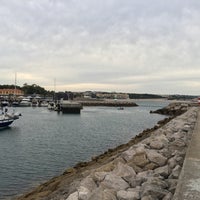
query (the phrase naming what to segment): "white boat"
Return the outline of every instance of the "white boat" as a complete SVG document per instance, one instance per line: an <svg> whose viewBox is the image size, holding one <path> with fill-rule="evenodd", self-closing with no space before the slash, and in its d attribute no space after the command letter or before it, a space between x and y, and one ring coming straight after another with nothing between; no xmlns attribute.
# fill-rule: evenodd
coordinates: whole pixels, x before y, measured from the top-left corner
<svg viewBox="0 0 200 200"><path fill-rule="evenodd" d="M31 106L31 102L29 98L23 98L19 104L19 106L25 106L23 107L27 106Z"/></svg>
<svg viewBox="0 0 200 200"><path fill-rule="evenodd" d="M47 108L50 110L55 110L56 106L54 102L49 102Z"/></svg>
<svg viewBox="0 0 200 200"><path fill-rule="evenodd" d="M2 108L3 107L9 106L9 102L7 101L2 101L1 104Z"/></svg>
<svg viewBox="0 0 200 200"><path fill-rule="evenodd" d="M32 99L32 107L34 107L38 106L38 100L36 99Z"/></svg>
<svg viewBox="0 0 200 200"><path fill-rule="evenodd" d="M7 111L7 107L0 115L0 129L5 128L12 124L14 121L15 120L20 118L18 117L22 115L19 113L13 113L15 112L9 113Z"/></svg>
<svg viewBox="0 0 200 200"><path fill-rule="evenodd" d="M43 101L39 103L39 106L42 107L48 107L49 104L45 101Z"/></svg>
<svg viewBox="0 0 200 200"><path fill-rule="evenodd" d="M6 128L7 127L11 124L13 123L14 119L4 118L6 117L2 116L0 118L0 130L2 128Z"/></svg>

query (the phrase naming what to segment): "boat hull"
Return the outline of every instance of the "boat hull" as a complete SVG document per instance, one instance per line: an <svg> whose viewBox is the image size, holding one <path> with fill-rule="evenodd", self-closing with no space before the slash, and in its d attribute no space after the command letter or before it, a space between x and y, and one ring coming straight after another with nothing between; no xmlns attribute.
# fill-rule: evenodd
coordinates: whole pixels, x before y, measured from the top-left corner
<svg viewBox="0 0 200 200"><path fill-rule="evenodd" d="M6 120L1 120L0 123L0 128L4 128L7 127L13 123L14 119L10 119Z"/></svg>

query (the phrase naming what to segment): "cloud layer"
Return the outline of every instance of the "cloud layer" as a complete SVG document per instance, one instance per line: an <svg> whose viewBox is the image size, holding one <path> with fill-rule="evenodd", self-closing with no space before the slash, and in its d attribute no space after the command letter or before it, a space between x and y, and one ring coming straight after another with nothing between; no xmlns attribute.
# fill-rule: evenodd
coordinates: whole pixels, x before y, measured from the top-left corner
<svg viewBox="0 0 200 200"><path fill-rule="evenodd" d="M195 0L171 0L167 1L161 0L122 0L44 0L40 1L30 0L2 0L0 10L0 71L1 77L0 84L14 84L14 72L17 72L17 82L19 86L25 83L31 84L35 83L49 89L53 89L54 79L56 78L56 90L71 90L75 91L94 90L170 94L199 94L200 82L199 83L200 71L199 67L200 61L200 42L199 38L200 32L200 2Z"/></svg>

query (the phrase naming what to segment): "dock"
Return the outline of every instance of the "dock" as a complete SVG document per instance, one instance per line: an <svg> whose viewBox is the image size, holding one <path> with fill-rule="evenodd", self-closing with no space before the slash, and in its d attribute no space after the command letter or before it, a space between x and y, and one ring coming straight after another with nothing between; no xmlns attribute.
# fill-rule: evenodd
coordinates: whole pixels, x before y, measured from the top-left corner
<svg viewBox="0 0 200 200"><path fill-rule="evenodd" d="M72 101L64 100L60 102L59 107L60 111L62 111L62 113L67 113L76 114L80 114L81 109L83 108L81 103L76 102Z"/></svg>

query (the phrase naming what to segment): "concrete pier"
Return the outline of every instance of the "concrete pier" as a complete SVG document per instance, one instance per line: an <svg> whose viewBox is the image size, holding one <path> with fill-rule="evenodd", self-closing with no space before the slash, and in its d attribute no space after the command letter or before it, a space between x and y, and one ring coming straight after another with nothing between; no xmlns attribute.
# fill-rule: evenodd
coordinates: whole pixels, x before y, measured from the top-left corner
<svg viewBox="0 0 200 200"><path fill-rule="evenodd" d="M200 110L198 110L198 116L196 125L194 129L193 136L187 151L182 170L179 178L178 183L175 194L173 200L199 200L200 198Z"/></svg>

